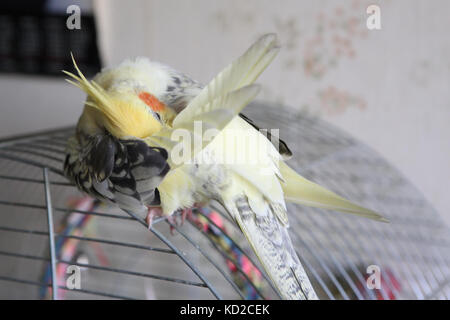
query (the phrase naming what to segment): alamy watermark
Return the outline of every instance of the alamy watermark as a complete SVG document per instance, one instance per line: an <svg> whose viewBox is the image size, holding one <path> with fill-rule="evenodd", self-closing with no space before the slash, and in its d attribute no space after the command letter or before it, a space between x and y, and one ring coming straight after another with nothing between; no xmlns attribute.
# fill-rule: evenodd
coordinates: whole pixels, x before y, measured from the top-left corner
<svg viewBox="0 0 450 320"><path fill-rule="evenodd" d="M188 130L183 128L174 129L171 135L170 140L175 143L170 152L170 158L174 164L210 164L247 165L258 166L261 170L261 174L265 173L270 174L274 170L270 170L279 157L279 129L272 129L268 130L264 129L256 130L252 127L246 128L227 128L220 130L204 125L202 121L194 121L194 125L192 130ZM219 143L214 143L213 148L206 145L214 139L218 139Z"/></svg>
<svg viewBox="0 0 450 320"><path fill-rule="evenodd" d="M372 290L375 289L381 289L381 268L377 265L369 265L366 270L367 274L369 275L366 281L367 288Z"/></svg>
<svg viewBox="0 0 450 320"><path fill-rule="evenodd" d="M381 10L379 6L377 5L371 5L367 7L366 12L369 16L368 16L366 21L366 25L369 30L380 30L381 28Z"/></svg>
<svg viewBox="0 0 450 320"><path fill-rule="evenodd" d="M66 281L66 287L71 290L76 289L81 289L81 270L79 266L73 265L69 265L66 270L66 274L68 274Z"/></svg>
<svg viewBox="0 0 450 320"><path fill-rule="evenodd" d="M77 30L81 29L81 10L79 6L77 5L71 5L67 7L66 12L68 14L70 14L67 19L66 22L66 27L70 30L72 30L77 29Z"/></svg>

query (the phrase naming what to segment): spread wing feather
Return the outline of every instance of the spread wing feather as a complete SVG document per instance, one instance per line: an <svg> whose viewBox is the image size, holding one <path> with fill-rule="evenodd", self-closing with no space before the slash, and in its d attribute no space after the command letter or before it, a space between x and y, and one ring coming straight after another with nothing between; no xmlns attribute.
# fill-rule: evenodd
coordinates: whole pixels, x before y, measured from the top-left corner
<svg viewBox="0 0 450 320"><path fill-rule="evenodd" d="M252 84L259 75L268 65L276 55L279 49L276 45L276 34L267 34L261 38L253 45L240 57L233 62L215 77L196 97L191 100L184 110L181 111L173 121L174 126L180 123L190 121L196 115L204 111L204 107L217 98L231 92L246 86Z"/></svg>
<svg viewBox="0 0 450 320"><path fill-rule="evenodd" d="M186 152L190 154L182 156L184 161L175 161L170 156L168 161L171 168L174 169L190 160L208 145L212 140L208 135L202 134L209 129L216 129L217 133L226 127L259 92L259 86L255 85L249 85L217 97L213 100L208 102L204 105L200 105L198 111L184 122L174 122L173 128L167 127L163 128L157 133L145 139L148 144L161 147L171 152L176 146L181 146L180 152ZM175 130L183 129L184 138L181 145L173 139ZM197 123L201 125L201 130L195 130Z"/></svg>

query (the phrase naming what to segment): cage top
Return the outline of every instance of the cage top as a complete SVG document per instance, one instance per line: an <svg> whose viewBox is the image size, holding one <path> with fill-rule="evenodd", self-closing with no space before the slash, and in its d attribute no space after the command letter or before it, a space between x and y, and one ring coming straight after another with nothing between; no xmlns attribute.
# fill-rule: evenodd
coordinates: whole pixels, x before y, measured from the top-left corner
<svg viewBox="0 0 450 320"><path fill-rule="evenodd" d="M53 262L56 266L75 264L95 273L88 285L75 293L113 298L149 298L148 287L153 288L157 298L249 298L277 298L277 295L242 236L228 216L217 206L212 208L226 227L221 229L210 211L196 213L208 228L199 228L194 224L176 227L176 236L170 234L167 220L159 219L151 232L146 231L144 220L110 208L96 207L81 211L68 204L67 199L80 195L61 173L66 139L74 133L74 128L70 127L0 141L0 259L6 263L0 264L1 297L25 297L21 286L45 288L52 284L43 274ZM449 230L441 218L417 190L394 168L372 150L345 133L318 119L285 107L255 102L244 112L262 128L277 129L294 154L289 163L303 175L358 203L382 213L392 222L385 224L343 214L293 205L288 206L291 238L319 296L326 299L378 299L383 298L446 299L450 297ZM61 239L77 239L76 250L93 251L84 243L95 243L109 248L105 251L111 261L110 264L81 263L77 260L66 261L59 251L49 250L49 237L56 240L56 248ZM80 234L66 234L59 229L74 212L91 219L98 225L95 237L89 236L86 230L78 230ZM372 290L367 287L368 268L380 268L382 284L379 289ZM260 279L239 263L246 258L253 267L261 272ZM140 261L142 269L123 263L118 256ZM107 287L104 274L115 284L120 279L122 286ZM38 273L35 267L24 267L23 260L40 264ZM55 233L48 229L47 218L54 217ZM62 291L68 291L64 283L57 283ZM30 290L29 298L36 298L36 291ZM45 168L49 171L47 177L42 173ZM37 216L34 211L44 213Z"/></svg>

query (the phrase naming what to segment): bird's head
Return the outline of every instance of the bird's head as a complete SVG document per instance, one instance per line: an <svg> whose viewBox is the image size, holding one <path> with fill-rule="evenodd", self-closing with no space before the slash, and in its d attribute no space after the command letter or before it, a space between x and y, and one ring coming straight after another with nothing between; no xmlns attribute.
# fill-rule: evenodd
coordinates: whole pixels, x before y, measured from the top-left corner
<svg viewBox="0 0 450 320"><path fill-rule="evenodd" d="M118 92L109 92L104 89L94 81L87 80L78 67L72 55L73 64L79 76L66 71L62 71L76 81L68 80L67 81L83 90L87 95L85 112L91 115L97 125L114 136L121 139L130 137L145 138L159 131L165 124L166 108L164 104L148 92L137 92L132 91Z"/></svg>

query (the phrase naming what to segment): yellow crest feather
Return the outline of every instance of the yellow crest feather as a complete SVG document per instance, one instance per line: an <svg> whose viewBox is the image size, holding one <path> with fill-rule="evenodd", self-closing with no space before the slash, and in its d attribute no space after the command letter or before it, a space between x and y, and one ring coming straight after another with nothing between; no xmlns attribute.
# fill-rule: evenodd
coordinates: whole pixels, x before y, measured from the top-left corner
<svg viewBox="0 0 450 320"><path fill-rule="evenodd" d="M152 114L148 112L147 108L135 95L112 95L108 93L99 85L94 81L87 80L78 67L71 52L72 62L78 74L78 76L70 72L63 70L64 73L75 80L66 79L66 81L78 87L88 95L88 99L85 103L86 106L92 107L101 112L106 118L103 124L108 131L115 136L120 137L125 137L132 136L140 138L144 138L153 134L161 129L161 124L154 118Z"/></svg>

